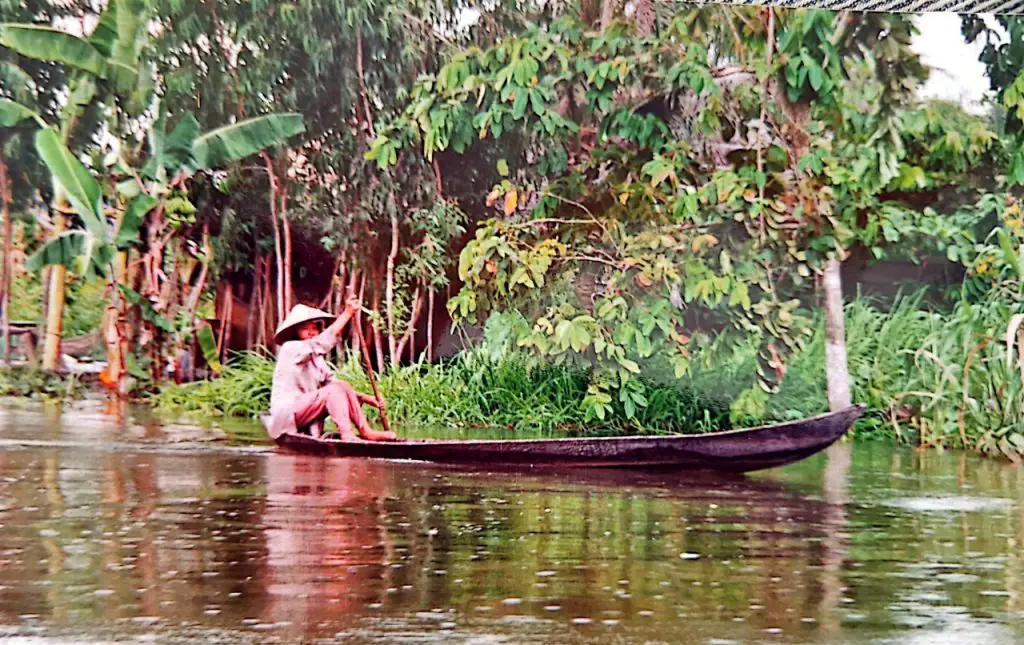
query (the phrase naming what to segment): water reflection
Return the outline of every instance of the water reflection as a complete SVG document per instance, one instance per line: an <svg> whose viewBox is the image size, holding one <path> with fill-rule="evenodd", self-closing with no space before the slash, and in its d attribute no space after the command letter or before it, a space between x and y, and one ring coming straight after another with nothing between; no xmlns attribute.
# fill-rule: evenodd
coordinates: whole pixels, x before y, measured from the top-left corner
<svg viewBox="0 0 1024 645"><path fill-rule="evenodd" d="M68 636L114 640L136 637L234 641L274 638L291 642L324 639L391 642L397 640L526 641L891 643L1018 642L1024 635L1021 595L1024 481L1020 470L959 455L922 454L883 446L845 444L795 467L752 477L717 478L620 472L502 473L435 468L421 464L315 458L187 443L202 432L187 426L158 426L122 410L104 427L104 410L0 409L0 636Z"/></svg>

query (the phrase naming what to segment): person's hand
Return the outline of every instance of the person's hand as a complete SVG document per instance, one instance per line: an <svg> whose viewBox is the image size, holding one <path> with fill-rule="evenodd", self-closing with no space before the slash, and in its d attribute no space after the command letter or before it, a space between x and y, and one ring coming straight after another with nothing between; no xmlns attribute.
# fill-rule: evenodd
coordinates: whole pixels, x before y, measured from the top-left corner
<svg viewBox="0 0 1024 645"><path fill-rule="evenodd" d="M386 401L382 398L376 401L376 406L382 415L386 412Z"/></svg>
<svg viewBox="0 0 1024 645"><path fill-rule="evenodd" d="M354 314L358 313L361 309L361 301L357 297L353 296L347 299L345 303L345 309L347 313Z"/></svg>

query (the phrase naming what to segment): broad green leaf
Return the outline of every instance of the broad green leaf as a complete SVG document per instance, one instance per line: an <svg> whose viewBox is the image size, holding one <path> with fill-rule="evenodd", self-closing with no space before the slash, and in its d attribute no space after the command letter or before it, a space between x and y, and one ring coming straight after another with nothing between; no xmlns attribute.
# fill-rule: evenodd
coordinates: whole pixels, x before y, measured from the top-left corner
<svg viewBox="0 0 1024 645"><path fill-rule="evenodd" d="M195 140L192 149L196 170L215 168L244 158L285 141L290 137L305 131L302 114L273 114L253 118L219 128L204 134Z"/></svg>
<svg viewBox="0 0 1024 645"><path fill-rule="evenodd" d="M94 237L101 242L106 240L106 228L101 203L101 188L88 171L72 154L62 142L56 131L48 127L42 129L36 134L35 143L37 153L47 166L54 180L61 188L68 201L83 220Z"/></svg>
<svg viewBox="0 0 1024 645"><path fill-rule="evenodd" d="M169 136L164 140L163 153L163 165L169 170L175 170L184 166L189 162L195 142L200 132L200 124L192 113L188 112L177 123Z"/></svg>
<svg viewBox="0 0 1024 645"><path fill-rule="evenodd" d="M568 342L570 347L577 352L581 352L591 343L591 336L584 326L576 322L572 322L569 327L568 332Z"/></svg>
<svg viewBox="0 0 1024 645"><path fill-rule="evenodd" d="M823 82L824 76L822 68L815 63L815 65L809 67L808 77L811 87L816 91L821 89Z"/></svg>
<svg viewBox="0 0 1024 645"><path fill-rule="evenodd" d="M38 114L24 105L7 99L0 99L0 127L12 127L27 119L34 118L39 119Z"/></svg>
<svg viewBox="0 0 1024 645"><path fill-rule="evenodd" d="M509 169L508 162L504 159L499 159L497 163L497 170L499 174L503 177L507 177L509 173Z"/></svg>
<svg viewBox="0 0 1024 645"><path fill-rule="evenodd" d="M113 257L113 249L107 245L98 244L94 237L87 230L75 230L64 232L52 238L25 260L25 268L36 273L45 266L62 265L81 275L88 277L106 275L106 269Z"/></svg>
<svg viewBox="0 0 1024 645"><path fill-rule="evenodd" d="M127 67L134 69L138 66L139 56L148 36L146 29L148 18L147 7L149 3L135 0L116 0L119 6L116 16L117 38L114 49L110 56L111 60Z"/></svg>
<svg viewBox="0 0 1024 645"><path fill-rule="evenodd" d="M130 203L123 216L115 238L115 246L120 249L124 249L139 240L139 230L146 214L154 208L159 202L156 198L142 193Z"/></svg>
<svg viewBox="0 0 1024 645"><path fill-rule="evenodd" d="M199 328L197 336L199 344L205 360L215 374L219 374L222 368L217 351L217 344L211 326L207 323L203 323Z"/></svg>
<svg viewBox="0 0 1024 645"><path fill-rule="evenodd" d="M640 372L640 368L637 363L629 359L622 359L618 361L620 365L631 373L636 374Z"/></svg>
<svg viewBox="0 0 1024 645"><path fill-rule="evenodd" d="M31 76L20 67L12 62L6 61L0 61L0 85L4 86L5 90L9 90L9 96L15 100L24 104L34 104L35 100L35 96L33 90L34 82Z"/></svg>
<svg viewBox="0 0 1024 645"><path fill-rule="evenodd" d="M101 53L86 40L62 31L41 25L8 23L0 26L0 44L13 50L25 57L39 60L56 62L88 72L101 78L105 78L107 71L106 61Z"/></svg>
<svg viewBox="0 0 1024 645"><path fill-rule="evenodd" d="M73 269L75 262L82 254L87 244L88 232L81 230L62 232L49 240L26 259L24 265L27 270L37 272L46 266L61 265Z"/></svg>
<svg viewBox="0 0 1024 645"><path fill-rule="evenodd" d="M1017 253L1014 249L1009 235L1003 230L999 230L997 234L999 245L1003 254L1004 261L1016 272L1019 270Z"/></svg>
<svg viewBox="0 0 1024 645"><path fill-rule="evenodd" d="M139 116L145 112L149 107L152 101L155 87L154 67L148 63L141 66L138 71L137 81L128 98L127 108L130 115L135 116Z"/></svg>
<svg viewBox="0 0 1024 645"><path fill-rule="evenodd" d="M118 36L117 29L117 20L119 0L110 0L106 8L102 13L96 26L90 35L88 41L102 56L108 57L112 54L114 46Z"/></svg>

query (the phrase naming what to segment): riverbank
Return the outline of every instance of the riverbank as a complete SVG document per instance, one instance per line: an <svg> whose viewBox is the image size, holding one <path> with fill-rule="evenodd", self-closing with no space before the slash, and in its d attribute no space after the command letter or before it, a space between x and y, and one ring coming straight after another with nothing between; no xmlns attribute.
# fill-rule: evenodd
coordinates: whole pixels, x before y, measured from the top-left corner
<svg viewBox="0 0 1024 645"><path fill-rule="evenodd" d="M541 364L509 345L492 328L478 345L442 363L416 365L388 371L377 377L392 421L410 436L479 437L484 432L506 437L573 436L708 432L812 416L826 411L823 328L820 323L805 350L792 358L781 391L753 403L740 399L753 382L755 370L755 344L696 338L690 373L678 380L652 360L642 375L647 405L631 419L616 401L611 416L601 421L585 418L581 403L587 392L589 373L583 366ZM869 412L854 426L853 437L864 440L880 439L939 449L964 449L1003 459L1017 459L1024 450L1024 417L1021 413L1020 375L1005 366L1005 346L999 342L999 325L978 317L980 309L936 312L923 309L919 298L908 296L885 311L857 298L846 309L848 352L854 402L866 404ZM168 384L145 400L161 413L190 415L198 419L255 419L268 408L274 362L267 355L251 352L234 356L217 379L181 385ZM28 370L0 370L0 395L58 399L80 397L95 386L89 375L62 378ZM364 392L372 391L359 361L350 357L337 366L339 376Z"/></svg>

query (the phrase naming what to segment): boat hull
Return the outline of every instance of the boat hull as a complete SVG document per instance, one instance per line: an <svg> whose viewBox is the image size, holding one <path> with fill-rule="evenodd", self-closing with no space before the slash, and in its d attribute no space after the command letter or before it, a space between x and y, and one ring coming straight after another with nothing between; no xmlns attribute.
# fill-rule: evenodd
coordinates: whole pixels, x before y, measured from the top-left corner
<svg viewBox="0 0 1024 645"><path fill-rule="evenodd" d="M446 464L524 468L632 468L651 470L709 470L723 472L747 472L772 468L796 462L823 450L843 436L863 413L865 406L853 406L837 412L790 422L739 430L693 435L647 436L522 440L471 440L455 441L409 440L394 442L351 442L315 439L306 435L284 434L276 439L278 446L290 452L328 456L414 460Z"/></svg>

